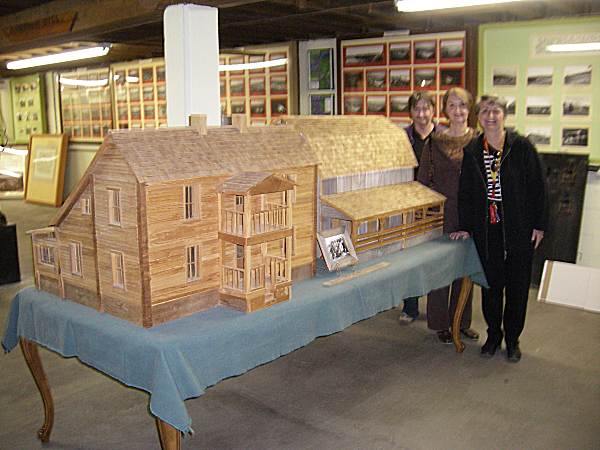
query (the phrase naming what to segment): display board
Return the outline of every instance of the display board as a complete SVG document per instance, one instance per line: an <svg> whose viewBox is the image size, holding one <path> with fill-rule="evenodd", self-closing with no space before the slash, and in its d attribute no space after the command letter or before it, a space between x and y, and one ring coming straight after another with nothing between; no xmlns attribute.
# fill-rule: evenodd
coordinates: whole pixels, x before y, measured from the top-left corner
<svg viewBox="0 0 600 450"><path fill-rule="evenodd" d="M112 127L112 111L110 94L109 71L108 67L93 70L81 69L76 71L61 73L58 79L60 88L62 129L71 141L101 141Z"/></svg>
<svg viewBox="0 0 600 450"><path fill-rule="evenodd" d="M300 114L321 115L337 115L337 39L319 39L299 42L299 76Z"/></svg>
<svg viewBox="0 0 600 450"><path fill-rule="evenodd" d="M553 52L547 49L551 45L600 41L600 18L573 19L485 25L479 28L479 74L478 87L479 93L493 93L505 97L509 103L507 125L515 128L530 139L540 151L552 152L584 153L590 155L591 160L600 160L600 129L597 125L600 121L600 52Z"/></svg>
<svg viewBox="0 0 600 450"><path fill-rule="evenodd" d="M342 76L341 87L342 100L341 104L342 114L349 115L382 115L400 123L409 123L408 99L412 92L422 90L430 91L437 100L436 118L442 118L440 107L441 99L446 90L452 87L465 87L466 32L457 32L407 36L391 36L380 38L341 41Z"/></svg>
<svg viewBox="0 0 600 450"><path fill-rule="evenodd" d="M45 101L43 80L42 76L38 74L12 78L10 79L10 87L13 113L14 135L14 143L21 144L28 144L30 135L44 133L46 130Z"/></svg>
<svg viewBox="0 0 600 450"><path fill-rule="evenodd" d="M220 54L219 65L231 65L279 60L287 57L287 64L266 68L239 70L220 70L220 84L221 112L222 116L230 116L234 114L247 114L250 118L250 122L254 125L264 125L269 123L273 118L296 113L296 96L295 70L291 69L295 62L296 55L289 44L280 46L241 49L240 53Z"/></svg>
<svg viewBox="0 0 600 450"><path fill-rule="evenodd" d="M167 126L166 86L165 67L164 59L151 59L112 65L112 70L115 124L114 129L156 128Z"/></svg>

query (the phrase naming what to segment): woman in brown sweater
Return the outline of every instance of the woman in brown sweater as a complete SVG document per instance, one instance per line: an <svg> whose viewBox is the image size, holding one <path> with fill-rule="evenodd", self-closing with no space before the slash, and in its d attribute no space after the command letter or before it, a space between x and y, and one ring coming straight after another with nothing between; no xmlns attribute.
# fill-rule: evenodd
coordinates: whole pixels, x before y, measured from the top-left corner
<svg viewBox="0 0 600 450"><path fill-rule="evenodd" d="M460 173L463 156L463 149L479 133L467 125L468 116L473 104L473 99L469 92L461 88L450 88L443 97L443 111L449 121L449 127L439 132L434 133L427 146L423 148L417 179L421 183L442 194L447 198L444 208L444 219L443 232L449 234L452 239L456 238L455 233L459 228L457 201ZM427 317L428 327L436 331L440 341L447 344L452 343L450 328L458 300L460 289L460 280L456 280L449 286L432 291L428 294L427 309ZM466 304L461 323L461 334L467 338L477 340L480 335L470 328L472 311L472 295Z"/></svg>

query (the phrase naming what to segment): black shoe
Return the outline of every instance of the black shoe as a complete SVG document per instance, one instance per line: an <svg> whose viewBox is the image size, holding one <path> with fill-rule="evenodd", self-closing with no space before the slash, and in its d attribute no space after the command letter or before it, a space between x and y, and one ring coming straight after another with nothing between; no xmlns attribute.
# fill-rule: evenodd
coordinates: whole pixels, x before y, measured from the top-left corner
<svg viewBox="0 0 600 450"><path fill-rule="evenodd" d="M475 341L479 339L479 332L478 334L475 330L468 328L464 328L466 329L461 329L460 332L464 337L471 340L475 340Z"/></svg>
<svg viewBox="0 0 600 450"><path fill-rule="evenodd" d="M522 356L522 354L518 343L514 344L507 345L507 360L512 363L516 363L520 361Z"/></svg>
<svg viewBox="0 0 600 450"><path fill-rule="evenodd" d="M445 344L452 344L453 342L451 334L449 330L439 330L441 331L437 331L437 336L440 341L441 342Z"/></svg>
<svg viewBox="0 0 600 450"><path fill-rule="evenodd" d="M490 358L494 356L496 352L500 347L500 342L495 340L493 340L488 337L488 338L484 344L481 349L481 357Z"/></svg>

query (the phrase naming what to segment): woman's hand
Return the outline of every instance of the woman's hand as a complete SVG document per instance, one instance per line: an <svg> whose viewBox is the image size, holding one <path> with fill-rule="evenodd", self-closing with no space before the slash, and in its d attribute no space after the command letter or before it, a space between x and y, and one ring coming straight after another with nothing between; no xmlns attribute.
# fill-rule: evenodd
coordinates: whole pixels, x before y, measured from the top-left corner
<svg viewBox="0 0 600 450"><path fill-rule="evenodd" d="M540 230L534 229L532 233L531 241L534 242L534 249L537 249L542 240L544 236L544 231Z"/></svg>
<svg viewBox="0 0 600 450"><path fill-rule="evenodd" d="M457 231L449 234L450 239L453 240L464 240L469 238L470 236L470 234L466 231Z"/></svg>

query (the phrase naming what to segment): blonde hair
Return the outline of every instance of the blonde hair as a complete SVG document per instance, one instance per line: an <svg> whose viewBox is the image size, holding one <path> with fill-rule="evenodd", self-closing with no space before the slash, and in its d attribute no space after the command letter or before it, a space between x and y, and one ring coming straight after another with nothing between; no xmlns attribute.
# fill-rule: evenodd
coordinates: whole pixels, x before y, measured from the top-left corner
<svg viewBox="0 0 600 450"><path fill-rule="evenodd" d="M447 103L450 96L454 95L461 99L467 106L470 112L473 106L473 96L466 90L462 88L458 87L451 87L444 95L442 101L442 110L444 114L447 118L446 109Z"/></svg>

